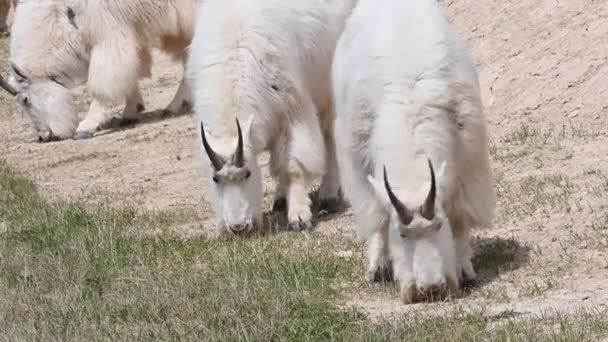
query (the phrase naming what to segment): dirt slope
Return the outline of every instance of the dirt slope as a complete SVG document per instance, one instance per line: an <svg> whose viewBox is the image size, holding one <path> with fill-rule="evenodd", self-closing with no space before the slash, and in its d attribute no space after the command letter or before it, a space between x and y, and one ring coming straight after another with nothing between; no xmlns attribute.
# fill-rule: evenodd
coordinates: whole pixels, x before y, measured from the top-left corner
<svg viewBox="0 0 608 342"><path fill-rule="evenodd" d="M608 202L608 128L606 124L608 105L608 8L603 0L562 1L552 0L480 0L443 0L443 4L452 22L465 39L478 64L492 141L492 157L500 197L495 230L477 233L476 263L483 276L483 285L458 303L467 308L488 308L488 315L537 313L552 309L573 312L581 307L605 308L608 303L608 256L608 212L605 206ZM92 140L38 144L26 117L12 110L2 114L0 153L11 165L30 174L48 195L67 198L82 197L92 201L135 199L148 208L193 210L198 213L202 221L186 229L202 232L212 230L213 223L205 195L207 190L198 170L195 122L191 116L154 120L155 113L149 113L147 122L124 130L99 132ZM180 68L157 53L153 79L142 82L143 93L150 111L161 109L171 100L181 73ZM401 306L393 294L385 295L369 290L346 304L362 307L372 315L387 315L409 310L436 312L451 308L451 304ZM349 211L318 226L316 230L330 234L353 231L352 215ZM87 107L83 96L82 109Z"/></svg>

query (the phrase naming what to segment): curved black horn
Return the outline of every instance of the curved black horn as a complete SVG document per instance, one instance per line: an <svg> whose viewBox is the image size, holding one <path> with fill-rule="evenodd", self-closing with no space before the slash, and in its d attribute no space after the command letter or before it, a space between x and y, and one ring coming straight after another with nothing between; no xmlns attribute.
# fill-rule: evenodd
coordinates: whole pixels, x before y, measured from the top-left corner
<svg viewBox="0 0 608 342"><path fill-rule="evenodd" d="M422 216L429 220L433 219L435 214L436 187L435 173L433 168L432 163L429 158L428 162L430 170L431 176L431 186L423 207L421 208L421 212Z"/></svg>
<svg viewBox="0 0 608 342"><path fill-rule="evenodd" d="M237 131L238 135L238 141L237 146L234 157L234 162L235 166L240 168L244 166L244 157L243 144L243 140L241 126L240 126L238 118L236 118Z"/></svg>
<svg viewBox="0 0 608 342"><path fill-rule="evenodd" d="M208 142L206 138L203 122L201 120L201 136L203 145L206 152L212 164L216 171L218 171L223 167L224 163L223 159L212 149Z"/></svg>
<svg viewBox="0 0 608 342"><path fill-rule="evenodd" d="M13 63L11 63L11 67L13 70L17 75L17 76L26 81L31 84L31 80L26 76L24 72Z"/></svg>
<svg viewBox="0 0 608 342"><path fill-rule="evenodd" d="M13 96L15 96L17 95L17 91L10 85L2 75L0 75L0 87L6 91Z"/></svg>
<svg viewBox="0 0 608 342"><path fill-rule="evenodd" d="M410 212L400 200L394 194L388 181L387 175L386 166L383 167L384 180L384 184L390 200L393 206L397 212L403 224L408 224L412 222L413 216Z"/></svg>

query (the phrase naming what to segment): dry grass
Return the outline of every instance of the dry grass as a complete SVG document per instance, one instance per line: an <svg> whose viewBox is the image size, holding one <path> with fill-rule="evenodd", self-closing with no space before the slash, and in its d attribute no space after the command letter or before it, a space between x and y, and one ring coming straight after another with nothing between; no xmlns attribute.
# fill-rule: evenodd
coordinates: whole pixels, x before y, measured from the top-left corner
<svg viewBox="0 0 608 342"><path fill-rule="evenodd" d="M5 226L0 236L0 340L201 340L345 340L360 341L409 340L431 341L512 340L590 341L608 332L602 312L584 312L568 317L555 313L542 318L526 319L510 316L490 319L482 312L466 313L457 306L441 317L427 317L416 314L373 322L354 309L338 309L342 294L366 287L361 276L363 265L361 246L352 239L309 234L282 233L245 239L181 239L165 234L151 238L130 233L130 228L141 224L162 226L171 222L166 213L159 215L130 208L91 208L77 202L49 202L39 195L33 183L14 173L3 164L0 168L0 219ZM477 266L483 274L492 274L513 268L521 246L512 241L493 240L480 243ZM347 258L337 252L336 246L341 250L357 251ZM531 292L542 292L547 284L529 287Z"/></svg>

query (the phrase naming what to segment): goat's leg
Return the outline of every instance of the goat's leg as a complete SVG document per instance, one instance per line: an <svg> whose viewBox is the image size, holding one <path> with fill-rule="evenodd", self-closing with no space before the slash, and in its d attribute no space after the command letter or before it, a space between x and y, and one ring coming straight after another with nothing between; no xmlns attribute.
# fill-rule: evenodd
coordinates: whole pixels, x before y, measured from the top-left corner
<svg viewBox="0 0 608 342"><path fill-rule="evenodd" d="M319 193L320 209L322 212L331 213L336 211L340 205L341 189L339 170L337 161L335 141L333 136L334 130L333 131L334 115L332 110L325 118L324 133L324 141L326 150L325 173L322 178Z"/></svg>
<svg viewBox="0 0 608 342"><path fill-rule="evenodd" d="M393 268L392 261L389 255L388 236L388 224L384 223L380 228L373 232L368 241L368 261L369 259L368 269L366 272L366 280L371 283L381 281L388 281L393 279Z"/></svg>
<svg viewBox="0 0 608 342"><path fill-rule="evenodd" d="M308 195L308 190L312 183L304 170L300 166L292 165L288 173L289 179L289 187L287 197L287 207L288 211L287 215L290 228L295 231L306 230L312 228L312 222L311 201Z"/></svg>
<svg viewBox="0 0 608 342"><path fill-rule="evenodd" d="M368 283L393 277L393 267L388 244L388 216L381 203L377 201L373 189L369 183L367 177L370 172L363 161L363 156L350 147L350 133L342 131L344 126L338 119L334 130L336 154L339 166L339 178L343 188L345 198L350 204L355 218L358 234L366 240L368 247L368 266L365 276ZM409 273L411 279L411 269Z"/></svg>
<svg viewBox="0 0 608 342"><path fill-rule="evenodd" d="M187 54L182 57L184 69L184 72L177 91L172 100L169 104L164 111L164 115L180 115L185 113L191 110L193 104L192 93L188 80L185 73Z"/></svg>
<svg viewBox="0 0 608 342"><path fill-rule="evenodd" d="M144 102L137 82L134 87L126 99L125 103L125 107L121 116L122 120L121 124L130 124L137 121L140 115L145 109ZM138 52L139 60L139 78L146 78L151 76L152 58L150 51L147 49L142 49Z"/></svg>
<svg viewBox="0 0 608 342"><path fill-rule="evenodd" d="M94 133L102 126L109 121L111 117L111 113L110 109L105 106L95 99L93 99L84 120L80 122L76 130L75 139L82 140L92 138Z"/></svg>
<svg viewBox="0 0 608 342"><path fill-rule="evenodd" d="M325 151L322 134L318 118L316 114L317 110L311 101L305 101L301 111L296 120L290 123L288 138L288 147L285 152L286 170L289 181L287 199L288 209L288 219L290 227L295 230L308 229L312 227L311 200L308 193L312 187L314 179L321 176L324 172L325 166Z"/></svg>
<svg viewBox="0 0 608 342"><path fill-rule="evenodd" d="M287 210L287 196L289 184L289 178L284 174L280 174L277 180L277 183L275 189L273 204L272 211L277 212L282 212Z"/></svg>
<svg viewBox="0 0 608 342"><path fill-rule="evenodd" d="M272 211L275 212L280 212L287 211L287 195L289 187L289 178L286 172L283 171L286 169L285 159L287 154L285 136L280 136L278 141L274 144L270 154L269 165L269 170L272 177L278 181L275 188Z"/></svg>
<svg viewBox="0 0 608 342"><path fill-rule="evenodd" d="M125 103L125 107L121 116L121 120L120 125L128 125L138 121L141 112L145 110L144 102L139 89L138 86L133 93L127 97Z"/></svg>
<svg viewBox="0 0 608 342"><path fill-rule="evenodd" d="M477 282L477 277L472 262L473 254L474 254L470 244L470 237L471 229L460 219L452 219L451 221L455 242L457 262L457 269L463 286L474 286Z"/></svg>
<svg viewBox="0 0 608 342"><path fill-rule="evenodd" d="M127 107L135 108L125 108L125 115L131 119L137 112L137 104L142 102L138 87L138 77L148 74L151 62L148 51L139 49L135 43L137 40L135 36L126 35L115 39L108 39L94 46L91 53L87 86L93 101L85 119L79 125L76 132L76 139L84 139L92 137L95 132L111 118L109 107L123 101L128 102Z"/></svg>

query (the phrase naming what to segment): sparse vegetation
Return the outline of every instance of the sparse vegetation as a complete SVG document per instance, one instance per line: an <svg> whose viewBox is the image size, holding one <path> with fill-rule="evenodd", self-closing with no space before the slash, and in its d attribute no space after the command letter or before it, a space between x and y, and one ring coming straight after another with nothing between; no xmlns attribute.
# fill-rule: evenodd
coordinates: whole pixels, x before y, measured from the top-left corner
<svg viewBox="0 0 608 342"><path fill-rule="evenodd" d="M465 313L455 301L453 310L439 318L416 314L384 320L371 321L355 309L339 309L343 294L363 286L361 250L356 243L346 238L285 234L246 239L216 239L196 238L184 240L168 235L143 237L132 234L128 228L142 221L159 222L152 212L144 215L133 208L92 208L75 202L49 202L40 196L32 182L14 173L3 163L0 167L0 219L6 226L0 236L0 340L87 340L96 339L154 340L329 340L378 341L388 340L453 341L487 340L506 341L517 339L579 341L608 332L601 313L586 312L572 317L556 315L530 320L508 315L498 321L487 319L483 312ZM493 242L481 248L477 266L483 271L496 269L513 261L514 246L508 242ZM349 258L340 257L335 246L358 251Z"/></svg>

